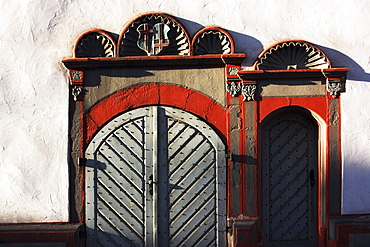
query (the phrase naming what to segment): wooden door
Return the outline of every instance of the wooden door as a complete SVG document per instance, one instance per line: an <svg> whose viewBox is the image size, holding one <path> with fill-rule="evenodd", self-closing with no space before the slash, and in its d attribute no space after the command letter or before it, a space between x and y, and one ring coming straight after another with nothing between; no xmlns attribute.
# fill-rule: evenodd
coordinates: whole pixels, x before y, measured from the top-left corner
<svg viewBox="0 0 370 247"><path fill-rule="evenodd" d="M317 180L318 158L318 126L311 118L298 112L288 112L276 116L266 123L262 129L262 184L263 200L262 204L263 212L263 220L264 246L305 246L309 247L316 246L317 232Z"/></svg>
<svg viewBox="0 0 370 247"><path fill-rule="evenodd" d="M87 162L85 187L86 201L87 246L226 246L226 165L224 155L224 146L221 140L209 126L193 115L175 108L160 106L151 106L130 111L115 118L99 131L88 147L86 153Z"/></svg>

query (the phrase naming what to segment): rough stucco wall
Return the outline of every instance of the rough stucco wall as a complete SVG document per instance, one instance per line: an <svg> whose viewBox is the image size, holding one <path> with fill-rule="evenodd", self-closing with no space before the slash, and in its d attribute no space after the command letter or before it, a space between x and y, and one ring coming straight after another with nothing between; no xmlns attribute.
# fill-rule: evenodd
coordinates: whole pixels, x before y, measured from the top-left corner
<svg viewBox="0 0 370 247"><path fill-rule="evenodd" d="M370 103L367 99L370 88L369 63L370 48L369 7L367 0L349 1L343 0L319 1L255 1L195 0L190 1L175 0L138 1L122 0L103 1L97 0L25 0L23 1L0 1L0 32L0 80L1 84L0 97L0 170L0 222L47 222L68 220L68 166L67 162L68 144L68 97L66 72L60 65L60 58L72 56L72 46L79 35L88 29L99 28L118 34L126 23L140 14L148 12L165 12L177 17L192 35L203 26L217 25L229 30L236 42L236 52L245 52L249 56L244 65L249 67L261 51L271 44L286 39L302 39L319 45L331 59L334 66L348 66L351 70L348 75L347 92L342 95L342 140L344 179L342 213L370 213L370 164L369 159L370 133Z"/></svg>

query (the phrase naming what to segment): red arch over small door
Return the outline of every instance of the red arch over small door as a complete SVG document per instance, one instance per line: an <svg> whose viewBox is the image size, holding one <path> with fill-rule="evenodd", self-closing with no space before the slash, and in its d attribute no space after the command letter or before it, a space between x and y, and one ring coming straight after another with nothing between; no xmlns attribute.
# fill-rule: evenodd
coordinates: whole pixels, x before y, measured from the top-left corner
<svg viewBox="0 0 370 247"><path fill-rule="evenodd" d="M160 84L150 84L146 85L136 86L124 89L113 94L102 100L93 106L85 115L85 127L86 133L85 144L89 143L96 132L98 130L111 119L122 112L143 106L150 105L166 105L176 107L192 113L203 119L214 128L217 133L220 134L225 143L227 132L226 110L215 101L205 95L190 89L172 85Z"/></svg>

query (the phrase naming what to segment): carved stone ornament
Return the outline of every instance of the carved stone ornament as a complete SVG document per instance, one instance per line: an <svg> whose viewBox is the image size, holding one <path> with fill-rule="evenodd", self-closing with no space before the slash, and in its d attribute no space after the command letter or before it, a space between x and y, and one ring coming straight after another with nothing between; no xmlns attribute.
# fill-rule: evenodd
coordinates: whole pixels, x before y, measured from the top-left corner
<svg viewBox="0 0 370 247"><path fill-rule="evenodd" d="M253 101L255 100L256 86L256 85L247 84L243 84L241 90L243 97L243 101Z"/></svg>
<svg viewBox="0 0 370 247"><path fill-rule="evenodd" d="M103 34L98 32L90 32L92 33L88 33L81 38L78 43L76 49L76 57L113 57L114 55L114 46L111 40Z"/></svg>
<svg viewBox="0 0 370 247"><path fill-rule="evenodd" d="M267 50L259 59L256 64L256 70L284 70L307 69L326 69L330 67L330 63L329 60L323 52L314 46L308 43L299 41L291 41L278 44Z"/></svg>
<svg viewBox="0 0 370 247"><path fill-rule="evenodd" d="M241 87L240 84L236 84L235 82L230 82L232 83L226 83L226 91L230 93L231 96L236 97L239 92L241 91Z"/></svg>
<svg viewBox="0 0 370 247"><path fill-rule="evenodd" d="M75 102L76 100L77 102L78 97L82 92L82 88L76 86L72 88L72 94Z"/></svg>
<svg viewBox="0 0 370 247"><path fill-rule="evenodd" d="M218 30L213 30L209 31L206 31L201 34L197 39L194 45L194 55L215 54L229 54L231 51L231 43L227 35Z"/></svg>
<svg viewBox="0 0 370 247"><path fill-rule="evenodd" d="M145 15L133 21L123 33L120 42L120 49L119 56L136 56L159 55L190 55L190 46L188 38L184 30L174 20L167 16L159 14L148 14L150 15Z"/></svg>
<svg viewBox="0 0 370 247"><path fill-rule="evenodd" d="M330 94L331 96L335 98L339 97L340 93L342 89L342 86L340 82L331 83L327 82L327 90Z"/></svg>
<svg viewBox="0 0 370 247"><path fill-rule="evenodd" d="M232 75L237 75L238 69L238 67L230 67L229 70L229 74Z"/></svg>
<svg viewBox="0 0 370 247"><path fill-rule="evenodd" d="M82 72L80 71L71 71L71 80L81 80L82 78Z"/></svg>

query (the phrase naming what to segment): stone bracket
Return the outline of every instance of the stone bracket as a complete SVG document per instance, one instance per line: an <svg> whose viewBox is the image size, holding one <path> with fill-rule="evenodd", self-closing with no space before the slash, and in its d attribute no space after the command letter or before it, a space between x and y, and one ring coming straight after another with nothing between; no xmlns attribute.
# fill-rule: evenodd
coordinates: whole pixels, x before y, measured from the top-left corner
<svg viewBox="0 0 370 247"><path fill-rule="evenodd" d="M338 98L340 94L340 92L342 92L343 87L342 85L341 78L327 78L326 81L327 86L327 90L333 98Z"/></svg>
<svg viewBox="0 0 370 247"><path fill-rule="evenodd" d="M254 82L249 82L248 83L242 82L244 83L232 81L226 83L226 91L229 92L232 97L238 97L240 94L240 92L243 96L243 101L255 101L256 89L256 83Z"/></svg>

